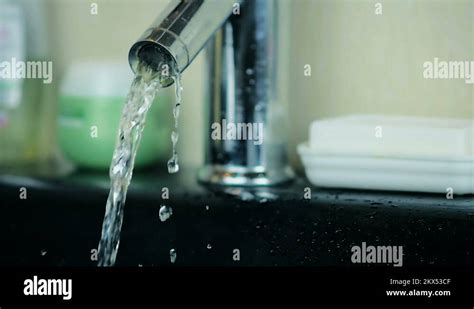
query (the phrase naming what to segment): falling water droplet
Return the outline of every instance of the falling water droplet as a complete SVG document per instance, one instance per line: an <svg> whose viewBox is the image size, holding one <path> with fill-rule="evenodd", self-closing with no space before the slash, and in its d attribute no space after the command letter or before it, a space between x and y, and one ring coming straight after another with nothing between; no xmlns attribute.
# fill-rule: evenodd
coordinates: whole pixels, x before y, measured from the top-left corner
<svg viewBox="0 0 474 309"><path fill-rule="evenodd" d="M208 212L209 209L209 205L206 205L205 207Z"/></svg>
<svg viewBox="0 0 474 309"><path fill-rule="evenodd" d="M46 250L41 250L40 254L42 255L40 256L44 256L48 253L47 252Z"/></svg>
<svg viewBox="0 0 474 309"><path fill-rule="evenodd" d="M177 256L176 250L175 249L171 249L170 252L170 259L171 263L175 263Z"/></svg>
<svg viewBox="0 0 474 309"><path fill-rule="evenodd" d="M173 109L173 114L175 121L175 126L177 129L178 125L178 121L180 114L180 103L177 103Z"/></svg>
<svg viewBox="0 0 474 309"><path fill-rule="evenodd" d="M179 167L177 155L175 153L172 158L169 160L168 161L167 165L168 169L168 173L171 174L177 173L179 171Z"/></svg>
<svg viewBox="0 0 474 309"><path fill-rule="evenodd" d="M171 138L173 145L177 144L179 137L179 136L178 132L174 131L172 131Z"/></svg>
<svg viewBox="0 0 474 309"><path fill-rule="evenodd" d="M165 205L162 205L159 210L159 217L161 221L162 222L163 222L170 218L173 213L172 208Z"/></svg>
<svg viewBox="0 0 474 309"><path fill-rule="evenodd" d="M207 249L210 249L208 250L212 249L212 245L211 244L207 244Z"/></svg>

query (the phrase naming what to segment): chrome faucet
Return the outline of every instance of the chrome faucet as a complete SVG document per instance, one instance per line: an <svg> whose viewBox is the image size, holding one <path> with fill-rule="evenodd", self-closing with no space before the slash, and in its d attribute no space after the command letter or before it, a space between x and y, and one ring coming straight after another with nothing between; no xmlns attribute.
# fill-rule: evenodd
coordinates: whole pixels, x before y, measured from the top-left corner
<svg viewBox="0 0 474 309"><path fill-rule="evenodd" d="M140 59L156 67L162 60L171 59L176 69L183 72L202 49L207 47L209 84L208 99L209 104L208 117L207 147L204 166L200 169L198 177L201 182L222 185L231 185L254 186L279 184L291 180L294 174L288 163L286 149L285 113L277 85L279 23L277 19L280 0L179 0L171 2L153 24L131 48L129 56L130 63L134 71ZM263 129L263 139L260 143L248 138L212 138L212 128L225 123L240 127L248 133L254 124L260 124ZM165 86L172 84L171 78ZM253 126L254 130L260 126Z"/></svg>

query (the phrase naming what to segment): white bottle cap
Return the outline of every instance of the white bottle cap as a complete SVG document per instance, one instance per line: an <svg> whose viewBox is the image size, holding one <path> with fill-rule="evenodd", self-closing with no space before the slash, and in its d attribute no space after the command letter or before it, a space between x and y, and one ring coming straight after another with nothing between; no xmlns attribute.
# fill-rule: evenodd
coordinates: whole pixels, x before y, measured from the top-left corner
<svg viewBox="0 0 474 309"><path fill-rule="evenodd" d="M126 97L133 79L134 75L127 62L115 62L93 61L79 62L74 63L68 68L62 83L61 90L62 95L85 97Z"/></svg>

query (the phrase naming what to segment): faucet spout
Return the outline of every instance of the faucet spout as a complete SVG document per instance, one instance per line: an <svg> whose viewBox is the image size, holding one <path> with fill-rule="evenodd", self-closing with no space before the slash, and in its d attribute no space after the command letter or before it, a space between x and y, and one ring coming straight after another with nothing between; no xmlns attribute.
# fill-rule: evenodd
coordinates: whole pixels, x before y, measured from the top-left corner
<svg viewBox="0 0 474 309"><path fill-rule="evenodd" d="M129 56L130 63L134 71L141 60L157 70L161 68L160 63L173 63L171 70L182 72L186 69L198 53L207 45L207 59L208 87L206 102L208 103L205 162L198 174L199 181L208 184L246 186L263 186L279 184L291 180L294 174L288 163L286 148L285 104L287 100L286 95L288 69L282 65L287 57L283 56L288 43L280 40L280 25L289 11L279 5L288 5L288 1L277 0L182 0L172 2L162 13L155 22L131 48ZM161 80L163 86L170 86L174 80L165 78Z"/></svg>
<svg viewBox="0 0 474 309"><path fill-rule="evenodd" d="M172 0L150 27L131 48L129 54L129 61L132 68L135 72L139 60L144 61L153 68L158 69L159 65L170 58L174 61L175 69L182 73L197 55L202 50L206 43L228 18L234 8L240 5L240 0ZM169 80L167 87L171 84L173 80Z"/></svg>

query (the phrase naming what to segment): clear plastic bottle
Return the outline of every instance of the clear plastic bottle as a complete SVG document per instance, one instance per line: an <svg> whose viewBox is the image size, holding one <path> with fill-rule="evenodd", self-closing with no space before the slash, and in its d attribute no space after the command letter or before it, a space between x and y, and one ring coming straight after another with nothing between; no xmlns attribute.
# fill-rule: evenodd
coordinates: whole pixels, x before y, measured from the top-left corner
<svg viewBox="0 0 474 309"><path fill-rule="evenodd" d="M0 167L2 168L28 164L37 162L41 157L45 157L45 152L40 148L45 145L40 136L47 126L44 120L44 105L41 101L42 97L43 82L40 78L33 79L7 78L0 76ZM0 70L5 70L7 62L11 64L15 61L42 61L46 56L47 43L46 38L46 30L43 1L0 0Z"/></svg>

